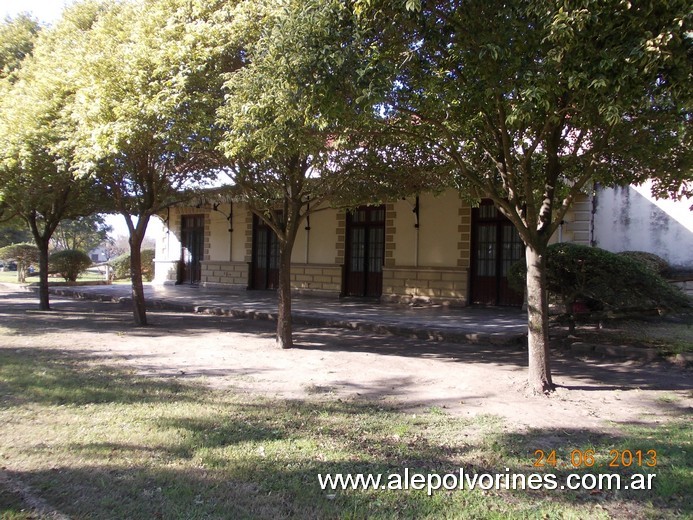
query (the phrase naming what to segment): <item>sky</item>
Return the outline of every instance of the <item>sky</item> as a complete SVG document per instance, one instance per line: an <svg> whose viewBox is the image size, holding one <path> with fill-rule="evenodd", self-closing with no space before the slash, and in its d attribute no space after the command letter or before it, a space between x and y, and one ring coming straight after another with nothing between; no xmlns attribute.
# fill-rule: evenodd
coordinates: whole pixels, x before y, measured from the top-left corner
<svg viewBox="0 0 693 520"><path fill-rule="evenodd" d="M41 22L48 23L54 23L59 17L65 5L71 4L75 0L0 0L0 18L3 19L7 16L13 17L22 12L28 12Z"/></svg>

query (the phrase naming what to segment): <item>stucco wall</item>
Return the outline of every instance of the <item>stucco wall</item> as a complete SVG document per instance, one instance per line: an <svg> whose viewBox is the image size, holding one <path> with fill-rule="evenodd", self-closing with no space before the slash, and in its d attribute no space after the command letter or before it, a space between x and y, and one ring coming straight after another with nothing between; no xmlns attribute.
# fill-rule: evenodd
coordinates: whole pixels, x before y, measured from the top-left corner
<svg viewBox="0 0 693 520"><path fill-rule="evenodd" d="M310 230L306 231L307 221L304 220L297 236L296 241L292 255L292 263L301 264L332 264L337 253L336 244L337 210L330 208L325 208L310 215Z"/></svg>
<svg viewBox="0 0 693 520"><path fill-rule="evenodd" d="M383 298L387 300L404 301L432 301L463 305L467 303L469 258L471 235L471 210L453 189L438 195L424 194L419 197L419 226L417 230L414 209L415 197L393 203L386 219L393 224L387 234L393 242L386 244L386 248L392 251L392 262L387 262L383 274Z"/></svg>
<svg viewBox="0 0 693 520"><path fill-rule="evenodd" d="M460 235L460 209L464 206L455 190L449 190L440 195L424 194L419 197L419 226L417 231L414 211L415 198L411 197L394 203L395 216L394 220L395 236L394 260L396 266L458 267Z"/></svg>
<svg viewBox="0 0 693 520"><path fill-rule="evenodd" d="M229 250L230 246L231 233L229 233L229 222L226 217L229 215L229 204L219 206L219 211L213 211L209 212L209 218L210 230L209 228L210 244L209 257L204 260L219 261L228 261L230 252Z"/></svg>
<svg viewBox="0 0 693 520"><path fill-rule="evenodd" d="M673 267L693 269L693 214L689 209L693 200L673 201L656 201L649 194L649 185L639 187L621 187L600 189L596 195L594 222L594 240L596 246L615 252L630 250L646 251L657 254L667 260Z"/></svg>

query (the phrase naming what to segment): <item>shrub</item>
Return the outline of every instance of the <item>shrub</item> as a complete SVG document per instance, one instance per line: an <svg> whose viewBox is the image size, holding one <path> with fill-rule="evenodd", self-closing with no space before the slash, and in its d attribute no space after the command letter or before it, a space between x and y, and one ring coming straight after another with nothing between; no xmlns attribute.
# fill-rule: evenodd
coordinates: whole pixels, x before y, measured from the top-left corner
<svg viewBox="0 0 693 520"><path fill-rule="evenodd" d="M79 275L90 266L92 262L88 254L80 250L63 250L54 253L49 256L49 271L60 274L67 282L72 282L76 281Z"/></svg>
<svg viewBox="0 0 693 520"><path fill-rule="evenodd" d="M129 277L130 269L130 256L127 252L115 258L110 260L109 264L113 270L112 275L114 279L125 279Z"/></svg>
<svg viewBox="0 0 693 520"><path fill-rule="evenodd" d="M109 262L113 270L113 277L116 279L126 279L130 277L130 253L126 253L119 256ZM142 261L142 275L144 280L151 281L154 275L154 263L155 251L152 249L145 249L141 251Z"/></svg>
<svg viewBox="0 0 693 520"><path fill-rule="evenodd" d="M527 269L526 264L526 260L523 258L510 266L506 274L509 287L515 291L524 294L526 287L526 273Z"/></svg>
<svg viewBox="0 0 693 520"><path fill-rule="evenodd" d="M550 245L547 252L547 284L549 292L559 296L569 313L575 301L584 301L590 309L618 311L674 310L690 306L690 300L679 290L671 285L649 266L626 255L618 255L599 248L567 243ZM512 288L523 288L526 281L526 265L523 260L510 267L508 276Z"/></svg>
<svg viewBox="0 0 693 520"><path fill-rule="evenodd" d="M620 256L632 259L640 263L658 274L663 275L670 269L668 262L656 254L640 251L626 251L617 253Z"/></svg>
<svg viewBox="0 0 693 520"><path fill-rule="evenodd" d="M26 243L19 243L17 244L13 244L0 248L0 260L9 261L13 261L17 263L17 280L21 283L25 282L27 269L31 264L35 264L39 262L39 250L34 244Z"/></svg>

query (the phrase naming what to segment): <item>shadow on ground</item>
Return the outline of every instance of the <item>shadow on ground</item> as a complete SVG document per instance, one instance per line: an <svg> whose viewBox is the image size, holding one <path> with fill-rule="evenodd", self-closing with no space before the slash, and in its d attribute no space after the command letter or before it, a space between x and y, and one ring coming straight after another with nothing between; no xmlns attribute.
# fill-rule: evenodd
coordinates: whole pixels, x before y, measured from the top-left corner
<svg viewBox="0 0 693 520"><path fill-rule="evenodd" d="M148 312L152 326L138 328L133 326L129 307L119 303L54 299L51 312L37 312L32 294L19 292L10 294L0 307L0 326L12 334L29 337L52 333L86 332L102 335L108 333L147 338L165 338L174 335L177 341L209 332L230 332L248 334L270 340L274 335L274 324L268 321L170 312L158 310ZM449 363L494 365L524 369L527 365L527 353L523 346L474 345L429 341L393 336L384 336L340 329L297 327L295 333L295 348L307 352L342 352L369 353L379 356L392 356L441 360ZM692 389L690 371L663 362L643 363L634 361L582 359L556 349L551 363L554 376L560 387L562 378L571 380L562 387L569 390L597 391L610 390L628 391L647 390L688 390ZM185 367L172 367L159 375L169 376L176 375L199 376L252 375L245 371L212 366L187 372ZM364 395L375 394L387 387L401 387L403 382L399 381L383 381L380 389L375 381L370 388L354 387L354 391ZM96 349L79 353L81 357L108 358L111 354ZM146 358L147 354L141 353L131 357ZM349 388L350 381L343 381L343 385Z"/></svg>

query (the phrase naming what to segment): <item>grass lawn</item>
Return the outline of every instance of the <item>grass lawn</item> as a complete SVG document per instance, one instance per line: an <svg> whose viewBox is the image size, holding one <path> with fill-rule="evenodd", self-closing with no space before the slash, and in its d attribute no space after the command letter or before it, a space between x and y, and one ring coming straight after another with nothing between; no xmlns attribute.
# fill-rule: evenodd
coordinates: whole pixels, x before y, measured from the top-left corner
<svg viewBox="0 0 693 520"><path fill-rule="evenodd" d="M258 398L228 390L212 390L196 380L143 378L127 370L110 367L73 353L31 348L0 349L0 468L58 510L74 518L528 518L673 518L693 515L693 447L689 416L654 428L633 425L605 434L579 428L512 433L497 417L456 418L435 407L416 415L390 406L333 398L290 400ZM425 490L321 490L317 474L336 473L404 474L406 467L412 473L456 473L463 467L467 473L555 473L560 480L576 470L570 464L571 453L577 449L583 454L594 449L594 473L656 473L654 491L487 490L436 491L429 497ZM657 467L609 468L610 450L657 450ZM21 519L28 518L18 497L0 489L0 517ZM557 467L533 468L537 450L556 451Z"/></svg>
<svg viewBox="0 0 693 520"><path fill-rule="evenodd" d="M0 282L7 283L17 283L17 272L15 271L0 271Z"/></svg>
<svg viewBox="0 0 693 520"><path fill-rule="evenodd" d="M78 281L104 281L104 275L92 271L88 271L83 273L78 277ZM17 283L17 271L0 271L0 283ZM26 278L27 283L38 282L38 275L33 275ZM49 278L49 281L58 281L60 282L65 281L60 277L56 277L54 278Z"/></svg>

